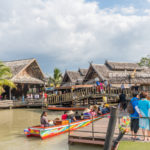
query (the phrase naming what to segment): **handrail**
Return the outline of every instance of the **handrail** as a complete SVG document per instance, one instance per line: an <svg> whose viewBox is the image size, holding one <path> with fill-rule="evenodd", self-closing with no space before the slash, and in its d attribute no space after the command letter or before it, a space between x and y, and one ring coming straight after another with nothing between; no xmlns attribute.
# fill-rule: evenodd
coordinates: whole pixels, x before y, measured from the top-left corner
<svg viewBox="0 0 150 150"><path fill-rule="evenodd" d="M48 95L47 101L48 105L55 104L59 104L64 102L75 101L82 100L82 99L94 96L100 96L113 97L117 97L121 92L121 88L104 88L104 93L99 91L100 90L96 87L91 87L89 88L84 88L80 90L76 91L72 91L72 92L59 95ZM131 89L125 89L124 91L127 96L130 97L131 97Z"/></svg>

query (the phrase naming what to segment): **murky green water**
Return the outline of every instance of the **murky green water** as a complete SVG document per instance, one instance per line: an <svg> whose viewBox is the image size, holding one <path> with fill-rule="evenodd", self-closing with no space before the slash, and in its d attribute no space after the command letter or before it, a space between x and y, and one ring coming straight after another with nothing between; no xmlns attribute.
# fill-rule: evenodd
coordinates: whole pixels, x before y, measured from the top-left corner
<svg viewBox="0 0 150 150"><path fill-rule="evenodd" d="M57 136L43 140L39 138L34 137L26 138L23 132L23 130L29 126L31 126L39 124L40 117L41 113L41 109L13 109L11 110L0 110L0 150L100 150L102 149L98 146L82 145L73 144L75 145L68 145L68 135L67 133ZM48 113L48 117L49 119L53 119L57 117L60 117L62 112L55 112L49 111Z"/></svg>

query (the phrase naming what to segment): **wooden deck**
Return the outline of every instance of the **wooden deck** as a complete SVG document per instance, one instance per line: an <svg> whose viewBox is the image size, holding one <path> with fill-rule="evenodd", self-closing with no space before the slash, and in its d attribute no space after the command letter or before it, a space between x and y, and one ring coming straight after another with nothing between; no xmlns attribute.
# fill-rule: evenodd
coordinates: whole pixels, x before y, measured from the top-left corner
<svg viewBox="0 0 150 150"><path fill-rule="evenodd" d="M79 129L75 131L71 131L69 134L68 139L68 141L70 144L75 143L81 143L88 144L99 145L103 146L105 142L106 135L109 119L109 117L105 118L104 118L97 121L93 123L93 133L92 130L92 124L90 124L90 125L83 128ZM118 123L119 119L118 118L117 122L114 136L114 140L118 135L119 131L118 127L119 121ZM127 141L131 140L131 136L129 132L128 134L124 135L123 139L121 139ZM141 130L140 129L138 134L141 136L142 134Z"/></svg>
<svg viewBox="0 0 150 150"><path fill-rule="evenodd" d="M29 99L31 100L20 101L14 100L16 101L12 100L1 100L0 103L0 109L13 108L37 108L47 105L42 102L44 100L40 99L36 100Z"/></svg>

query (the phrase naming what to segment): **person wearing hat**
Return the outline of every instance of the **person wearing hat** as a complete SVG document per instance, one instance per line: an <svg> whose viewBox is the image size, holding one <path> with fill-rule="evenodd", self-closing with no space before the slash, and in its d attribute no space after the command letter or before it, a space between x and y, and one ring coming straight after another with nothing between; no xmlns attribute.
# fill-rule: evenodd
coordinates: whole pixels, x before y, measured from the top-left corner
<svg viewBox="0 0 150 150"><path fill-rule="evenodd" d="M90 112L91 110L87 108L86 108L83 113L84 119L90 119L91 117L91 113Z"/></svg>
<svg viewBox="0 0 150 150"><path fill-rule="evenodd" d="M90 109L90 112L92 116L97 116L98 107L95 105L91 108L93 109Z"/></svg>
<svg viewBox="0 0 150 150"><path fill-rule="evenodd" d="M43 111L41 115L40 122L41 122L41 126L44 127L49 127L50 125L50 124L47 117L47 112Z"/></svg>
<svg viewBox="0 0 150 150"><path fill-rule="evenodd" d="M72 122L76 121L75 114L71 109L67 114L67 116L68 114L67 119L71 119L71 123Z"/></svg>
<svg viewBox="0 0 150 150"><path fill-rule="evenodd" d="M104 107L103 107L101 112L103 113L101 114L105 114L110 112L109 104L105 104Z"/></svg>

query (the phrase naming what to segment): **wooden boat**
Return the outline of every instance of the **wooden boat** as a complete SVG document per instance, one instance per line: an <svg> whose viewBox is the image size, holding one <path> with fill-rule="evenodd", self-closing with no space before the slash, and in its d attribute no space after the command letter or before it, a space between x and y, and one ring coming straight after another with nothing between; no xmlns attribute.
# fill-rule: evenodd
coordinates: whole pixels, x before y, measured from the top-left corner
<svg viewBox="0 0 150 150"><path fill-rule="evenodd" d="M94 117L93 119L88 119L82 120L75 122L69 123L69 121L67 120L61 121L57 121L57 124L59 125L48 127L34 126L24 130L24 132L27 137L34 136L41 137L41 139L44 139L54 136L65 133L65 132L79 129L80 128L84 127L88 125L94 121L99 120L97 119L102 119L104 115L102 115L98 117ZM105 115L107 115L106 113Z"/></svg>
<svg viewBox="0 0 150 150"><path fill-rule="evenodd" d="M48 106L48 108L46 109L51 110L61 111L65 111L74 110L72 111L84 110L87 108L83 107L62 107L52 106Z"/></svg>

